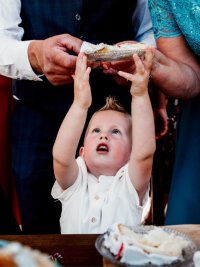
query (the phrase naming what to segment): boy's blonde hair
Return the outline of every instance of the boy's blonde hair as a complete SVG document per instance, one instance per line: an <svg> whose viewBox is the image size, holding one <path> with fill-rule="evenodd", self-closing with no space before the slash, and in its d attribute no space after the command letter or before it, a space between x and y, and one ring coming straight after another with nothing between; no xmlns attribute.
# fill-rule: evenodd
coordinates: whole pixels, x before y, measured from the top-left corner
<svg viewBox="0 0 200 267"><path fill-rule="evenodd" d="M118 102L116 98L109 96L106 98L106 104L96 112L110 110L121 112L124 113L128 113L122 105Z"/></svg>

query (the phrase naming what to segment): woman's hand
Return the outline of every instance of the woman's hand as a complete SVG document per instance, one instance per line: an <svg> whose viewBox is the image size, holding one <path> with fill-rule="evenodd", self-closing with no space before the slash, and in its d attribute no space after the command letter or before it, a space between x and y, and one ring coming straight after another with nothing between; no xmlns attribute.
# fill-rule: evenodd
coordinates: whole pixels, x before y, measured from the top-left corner
<svg viewBox="0 0 200 267"><path fill-rule="evenodd" d="M156 134L156 139L158 140L165 136L168 131L168 116L166 108L162 107L164 108L156 108L154 111L155 128Z"/></svg>

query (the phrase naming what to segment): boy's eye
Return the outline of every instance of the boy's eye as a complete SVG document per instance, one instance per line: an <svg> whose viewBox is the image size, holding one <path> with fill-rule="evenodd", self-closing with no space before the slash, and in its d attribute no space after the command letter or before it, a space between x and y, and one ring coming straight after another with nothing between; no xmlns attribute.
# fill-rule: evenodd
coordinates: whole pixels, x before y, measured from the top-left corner
<svg viewBox="0 0 200 267"><path fill-rule="evenodd" d="M98 128L94 128L92 131L92 132L97 133L101 132L100 131L100 129Z"/></svg>
<svg viewBox="0 0 200 267"><path fill-rule="evenodd" d="M114 134L121 134L121 132L117 129L113 129L112 132Z"/></svg>

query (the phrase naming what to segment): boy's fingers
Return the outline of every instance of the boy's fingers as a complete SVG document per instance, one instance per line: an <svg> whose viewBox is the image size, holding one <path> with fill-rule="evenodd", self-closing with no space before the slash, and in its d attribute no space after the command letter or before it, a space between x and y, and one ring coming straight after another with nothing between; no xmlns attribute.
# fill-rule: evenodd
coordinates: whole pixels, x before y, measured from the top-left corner
<svg viewBox="0 0 200 267"><path fill-rule="evenodd" d="M146 68L150 69L152 65L153 55L154 57L153 49L149 47L150 48L147 48L145 56L144 64Z"/></svg>
<svg viewBox="0 0 200 267"><path fill-rule="evenodd" d="M118 71L118 75L126 79L126 80L133 81L134 79L132 74L121 71Z"/></svg>
<svg viewBox="0 0 200 267"><path fill-rule="evenodd" d="M133 57L134 63L135 61L136 72L139 72L140 73L144 71L144 67L142 62L138 55L136 54L134 54Z"/></svg>
<svg viewBox="0 0 200 267"><path fill-rule="evenodd" d="M89 76L91 71L91 67L87 67L86 72L85 73L88 78Z"/></svg>
<svg viewBox="0 0 200 267"><path fill-rule="evenodd" d="M87 67L87 56L83 53L79 53L76 64L76 74L83 75L80 73L86 71Z"/></svg>

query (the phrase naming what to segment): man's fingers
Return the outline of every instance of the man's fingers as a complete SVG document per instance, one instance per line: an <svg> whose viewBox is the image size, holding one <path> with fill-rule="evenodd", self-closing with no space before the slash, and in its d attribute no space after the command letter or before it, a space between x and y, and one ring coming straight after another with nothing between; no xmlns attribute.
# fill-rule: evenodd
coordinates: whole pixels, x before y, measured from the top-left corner
<svg viewBox="0 0 200 267"><path fill-rule="evenodd" d="M73 82L73 78L72 76L74 75L53 75L55 76L51 76L47 77L50 82L55 86L60 86L72 83Z"/></svg>
<svg viewBox="0 0 200 267"><path fill-rule="evenodd" d="M83 42L81 39L75 37L68 34L65 34L61 40L61 44L67 48L67 50L72 51L78 55L78 54L80 51L81 46Z"/></svg>
<svg viewBox="0 0 200 267"><path fill-rule="evenodd" d="M62 66L56 65L55 64L52 68L52 65L48 64L47 64L44 69L44 74L47 75L47 74L50 75L67 75L71 76L75 71L75 68L67 68Z"/></svg>
<svg viewBox="0 0 200 267"><path fill-rule="evenodd" d="M66 52L58 50L52 59L52 64L55 64L59 66L62 66L66 68L70 68L75 69L77 57L78 56L70 55Z"/></svg>

